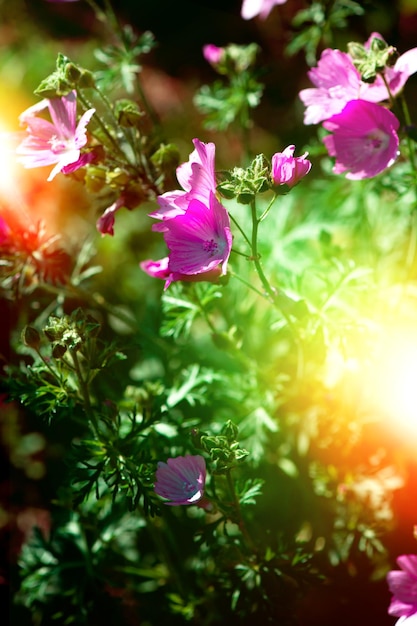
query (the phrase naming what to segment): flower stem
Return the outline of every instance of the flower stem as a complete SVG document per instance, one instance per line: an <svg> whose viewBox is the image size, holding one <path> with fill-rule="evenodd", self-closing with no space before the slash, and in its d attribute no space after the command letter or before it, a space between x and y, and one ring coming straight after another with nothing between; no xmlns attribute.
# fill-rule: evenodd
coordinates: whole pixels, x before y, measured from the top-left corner
<svg viewBox="0 0 417 626"><path fill-rule="evenodd" d="M251 283L242 278L239 274L236 273L231 270L229 270L230 275L234 277L240 281L240 282L260 296L264 298L267 298L266 294L260 290L258 289Z"/></svg>
<svg viewBox="0 0 417 626"><path fill-rule="evenodd" d="M297 362L297 370L296 374L297 378L301 377L304 361L302 343L296 328L291 318L289 311L289 307L292 303L291 299L274 289L270 284L263 270L257 245L258 233L258 227L261 220L257 216L255 201L251 201L252 223L252 258L254 262L256 270L265 290L265 296L281 314L285 319L292 334L297 348L298 357Z"/></svg>
<svg viewBox="0 0 417 626"><path fill-rule="evenodd" d="M259 220L257 216L255 201L254 200L251 202L252 224L252 239L251 243L252 255L252 259L254 262L256 270L266 293L273 302L274 302L276 294L266 277L263 270L262 265L260 261L260 255L258 251L258 232Z"/></svg>
<svg viewBox="0 0 417 626"><path fill-rule="evenodd" d="M217 331L208 314L195 286L193 286L193 296L198 307L203 317L206 322L212 333L216 333Z"/></svg>
<svg viewBox="0 0 417 626"><path fill-rule="evenodd" d="M98 436L99 431L98 422L96 416L92 407L88 385L88 380L84 378L81 366L79 360L77 352L74 348L70 352L74 366L74 368L78 381L79 385L79 389L84 402L84 407L87 417L92 425L96 435Z"/></svg>
<svg viewBox="0 0 417 626"><path fill-rule="evenodd" d="M251 248L251 242L249 238L243 230L240 225L237 221L233 216L233 215L229 213L230 218L238 229L242 235L244 239L247 243L250 248Z"/></svg>
<svg viewBox="0 0 417 626"><path fill-rule="evenodd" d="M233 502L233 506L235 514L235 521L238 525L239 529L240 530L248 548L255 553L257 552L257 548L247 529L242 515L240 503L236 493L235 487L230 468L226 470L226 478L230 494L231 494Z"/></svg>
<svg viewBox="0 0 417 626"><path fill-rule="evenodd" d="M274 194L266 209L265 210L259 218L259 223L263 221L265 219L273 205L277 197L277 194Z"/></svg>
<svg viewBox="0 0 417 626"><path fill-rule="evenodd" d="M408 154L411 168L413 175L413 183L416 195L416 201L414 209L415 211L417 208L417 168L416 164L414 147L412 139L407 134L406 139L407 140ZM407 126L411 126L412 123L407 103L405 98L402 93L400 99L405 122Z"/></svg>
<svg viewBox="0 0 417 626"><path fill-rule="evenodd" d="M93 119L103 132L117 153L122 157L123 163L126 163L127 165L131 165L128 160L126 155L117 142L107 127L105 123L101 120L100 116L95 113ZM85 108L86 110L94 108L90 102L80 90L77 93L78 98Z"/></svg>

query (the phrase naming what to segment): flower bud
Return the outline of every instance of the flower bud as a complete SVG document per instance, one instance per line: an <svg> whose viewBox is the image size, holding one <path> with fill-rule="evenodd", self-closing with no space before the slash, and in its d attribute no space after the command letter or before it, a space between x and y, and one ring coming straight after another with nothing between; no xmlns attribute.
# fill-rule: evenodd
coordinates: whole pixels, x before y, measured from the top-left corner
<svg viewBox="0 0 417 626"><path fill-rule="evenodd" d="M57 344L53 347L52 352L52 354L53 358L58 359L62 358L67 351L67 347L61 344Z"/></svg>
<svg viewBox="0 0 417 626"><path fill-rule="evenodd" d="M281 153L275 153L272 158L272 168L271 175L274 185L287 185L290 189L297 184L311 169L311 162L305 158L309 155L307 152L300 157L293 157L295 149L295 145L290 145Z"/></svg>
<svg viewBox="0 0 417 626"><path fill-rule="evenodd" d="M211 65L216 66L221 60L225 53L225 49L217 46L213 44L208 44L203 47L203 56Z"/></svg>
<svg viewBox="0 0 417 626"><path fill-rule="evenodd" d="M222 434L230 441L235 441L237 437L238 433L238 427L230 420L228 420L224 426L222 430Z"/></svg>
<svg viewBox="0 0 417 626"><path fill-rule="evenodd" d="M22 332L21 336L23 343L27 346L32 348L36 350L39 348L41 342L41 338L39 333L34 327L30 326L25 326Z"/></svg>
<svg viewBox="0 0 417 626"><path fill-rule="evenodd" d="M139 128L140 121L144 114L139 108L137 104L130 100L127 99L117 100L115 107L115 114L117 118L119 124L123 127L130 127Z"/></svg>
<svg viewBox="0 0 417 626"><path fill-rule="evenodd" d="M397 51L393 46L389 46L377 33L374 33L365 45L360 44L356 42L352 42L348 43L348 52L354 65L361 75L361 81L368 83L373 83L379 73L383 72L386 67L393 65L397 56Z"/></svg>

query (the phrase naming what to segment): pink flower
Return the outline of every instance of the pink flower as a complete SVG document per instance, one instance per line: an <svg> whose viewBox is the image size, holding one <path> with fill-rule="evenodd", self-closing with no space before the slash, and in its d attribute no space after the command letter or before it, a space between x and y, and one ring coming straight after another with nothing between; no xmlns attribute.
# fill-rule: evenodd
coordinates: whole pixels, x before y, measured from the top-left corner
<svg viewBox="0 0 417 626"><path fill-rule="evenodd" d="M271 175L275 185L281 185L285 184L290 188L296 185L311 169L311 162L305 158L309 155L307 152L302 156L298 157L293 157L295 149L295 145L290 145L281 153L275 153L272 158L272 170Z"/></svg>
<svg viewBox="0 0 417 626"><path fill-rule="evenodd" d="M158 278L166 280L172 275L169 269L169 258L168 256L158 260L147 260L140 262L140 266L142 270L150 276L154 278Z"/></svg>
<svg viewBox="0 0 417 626"><path fill-rule="evenodd" d="M324 120L341 111L348 101L359 98L360 82L360 76L353 64L348 54L337 50L327 49L323 51L317 66L308 72L308 76L315 87L302 90L298 95L306 107L304 118L304 124L314 124Z"/></svg>
<svg viewBox="0 0 417 626"><path fill-rule="evenodd" d="M266 19L274 6L283 4L288 0L243 0L241 11L241 17L246 20L251 19L258 15L262 19Z"/></svg>
<svg viewBox="0 0 417 626"><path fill-rule="evenodd" d="M8 224L4 218L0 215L0 246L7 242L8 241L11 234L11 230Z"/></svg>
<svg viewBox="0 0 417 626"><path fill-rule="evenodd" d="M301 90L299 96L306 107L304 118L304 124L315 124L327 119L340 112L349 101L355 99L360 99L372 102L379 102L389 99L389 94L381 76L377 77L374 83L366 83L361 80L360 74L355 67L351 58L348 54L336 49L325 49L322 53L317 65L308 72L308 76L315 87ZM385 77L392 95L397 95L411 75L417 71L417 48L413 48L399 57L394 66L385 69ZM383 38L377 33L373 33L364 46L370 46L370 40L374 37Z"/></svg>
<svg viewBox="0 0 417 626"><path fill-rule="evenodd" d="M231 252L232 238L230 227L230 220L226 210L217 199L213 193L211 193L208 207L196 198L191 201L185 213L165 222L166 230L164 234L165 241L170 251L168 267L173 276L167 280L166 288L172 280L177 280L176 275L198 275L205 274L215 269L220 270L220 276L226 273L227 262Z"/></svg>
<svg viewBox="0 0 417 626"><path fill-rule="evenodd" d="M393 595L388 611L389 614L401 618L397 621L397 625L402 624L406 624L410 626L417 624L417 555L410 554L398 557L397 562L401 569L390 571L387 575L387 580L390 590Z"/></svg>
<svg viewBox="0 0 417 626"><path fill-rule="evenodd" d="M203 55L206 61L212 65L217 65L223 57L224 53L224 48L219 47L213 44L208 44L203 46Z"/></svg>
<svg viewBox="0 0 417 626"><path fill-rule="evenodd" d="M165 193L158 198L159 208L149 216L162 220L161 224L155 224L152 230L162 232L166 243L170 251L169 256L158 261L146 260L139 265L148 274L165 280L165 289L174 281L189 281L216 280L226 273L227 262L231 251L232 239L229 216L226 210L215 197L216 183L214 165L215 147L213 143L205 144L197 139L193 139L195 150L191 153L188 161L177 167L177 177L183 189Z"/></svg>
<svg viewBox="0 0 417 626"><path fill-rule="evenodd" d="M222 275L226 273L228 259L230 255L232 243L232 236L230 228L230 220L226 210L212 192L207 206L197 199L191 200L186 212L165 221L164 239L170 251L169 256L158 261L147 260L140 264L141 268L151 276L164 279L166 290L173 281L215 281Z"/></svg>
<svg viewBox="0 0 417 626"><path fill-rule="evenodd" d="M119 197L113 204L108 207L97 221L96 224L97 230L103 235L108 234L112 236L114 235L115 214L120 208L124 206L124 197Z"/></svg>
<svg viewBox="0 0 417 626"><path fill-rule="evenodd" d="M330 155L336 157L336 162L333 170L336 174L347 172L346 177L355 180L373 177L391 165L396 160L398 153L399 140L396 132L400 123L393 113L380 105L362 100L351 100L341 112L323 123L323 127L334 134L324 137L323 141Z"/></svg>
<svg viewBox="0 0 417 626"><path fill-rule="evenodd" d="M173 506L196 504L203 500L206 477L206 464L204 458L199 455L188 455L168 459L166 463L162 462L158 462L158 467L156 473L156 482L154 488L155 492L160 496L170 501L164 503Z"/></svg>
<svg viewBox="0 0 417 626"><path fill-rule="evenodd" d="M199 274L191 275L176 273L171 272L169 268L169 258L168 256L158 260L147 260L140 262L140 268L152 278L158 278L166 281L165 289L171 284L171 282L177 281L188 282L204 282L202 281L216 282L221 275L221 267L218 266L211 270Z"/></svg>
<svg viewBox="0 0 417 626"><path fill-rule="evenodd" d="M17 149L18 159L26 168L32 168L55 164L48 178L48 182L66 167L66 173L73 171L86 164L90 159L89 155L81 155L81 148L87 144L86 127L95 111L91 109L84 113L76 125L76 91L72 92L65 96L48 100L43 100L23 112L19 118L22 124L26 124L28 136L24 138ZM46 109L49 110L52 123L36 115Z"/></svg>
<svg viewBox="0 0 417 626"><path fill-rule="evenodd" d="M189 156L189 160L178 167L176 171L178 181L183 189L165 193L158 197L159 209L149 215L155 219L166 220L185 213L191 199L198 199L207 205L209 201L210 193L215 192L216 188L216 180L214 167L215 151L215 143L209 143L205 144L198 139L192 139L195 149ZM154 230L164 230L164 225L154 226Z"/></svg>

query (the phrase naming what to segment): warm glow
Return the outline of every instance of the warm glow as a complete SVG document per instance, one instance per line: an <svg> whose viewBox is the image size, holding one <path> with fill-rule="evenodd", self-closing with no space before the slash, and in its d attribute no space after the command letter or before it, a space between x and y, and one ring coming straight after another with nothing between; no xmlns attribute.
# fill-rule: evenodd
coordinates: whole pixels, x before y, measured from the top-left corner
<svg viewBox="0 0 417 626"><path fill-rule="evenodd" d="M18 194L18 182L16 157L15 156L15 148L17 144L15 136L0 123L0 135L1 139L0 144L0 196L8 200L14 200Z"/></svg>
<svg viewBox="0 0 417 626"><path fill-rule="evenodd" d="M384 324L375 322L369 323L362 337L349 337L343 351L338 344L329 349L324 379L325 385L338 395L340 401L349 405L354 404L360 412L369 415L370 419L379 423L383 429L393 433L395 437L415 446L417 442L417 300L415 296L408 303L407 315L402 320L400 311L395 320L384 320Z"/></svg>
<svg viewBox="0 0 417 626"><path fill-rule="evenodd" d="M372 404L379 408L383 414L392 419L392 423L396 430L401 430L405 435L417 440L417 328L403 328L395 331L389 330L383 336L372 365L372 371L369 376L369 387L368 395Z"/></svg>

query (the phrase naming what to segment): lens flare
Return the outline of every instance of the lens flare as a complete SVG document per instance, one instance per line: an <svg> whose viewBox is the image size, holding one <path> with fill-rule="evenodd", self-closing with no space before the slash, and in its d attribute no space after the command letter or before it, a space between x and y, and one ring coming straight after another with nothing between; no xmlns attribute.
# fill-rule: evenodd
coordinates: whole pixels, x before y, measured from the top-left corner
<svg viewBox="0 0 417 626"><path fill-rule="evenodd" d="M352 402L366 420L375 424L399 443L401 441L406 448L409 444L414 450L417 440L417 322L417 292L412 294L394 314L392 310L384 319L363 321L363 335L347 337L343 351L339 344L332 346L328 353L324 379L325 385L338 395L340 401L350 406Z"/></svg>
<svg viewBox="0 0 417 626"><path fill-rule="evenodd" d="M405 436L417 441L417 328L404 327L393 330L388 328L379 346L372 367L368 382L369 386L368 394L372 401L385 417L390 419L392 426L399 432L403 432Z"/></svg>
<svg viewBox="0 0 417 626"><path fill-rule="evenodd" d="M7 200L12 200L19 196L18 187L18 166L15 159L15 148L18 142L17 133L12 133L7 130L4 125L0 121L0 135L1 139L0 144L0 196Z"/></svg>

